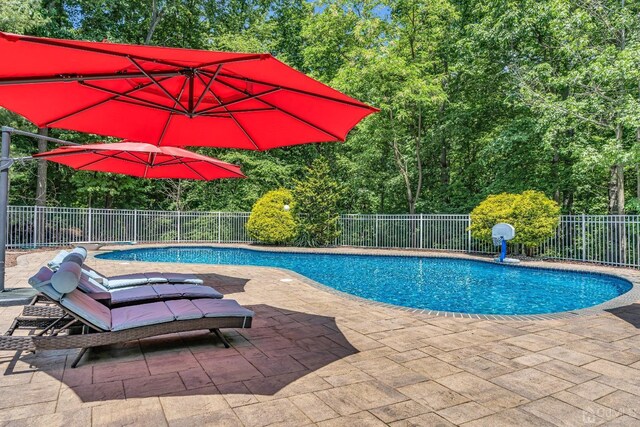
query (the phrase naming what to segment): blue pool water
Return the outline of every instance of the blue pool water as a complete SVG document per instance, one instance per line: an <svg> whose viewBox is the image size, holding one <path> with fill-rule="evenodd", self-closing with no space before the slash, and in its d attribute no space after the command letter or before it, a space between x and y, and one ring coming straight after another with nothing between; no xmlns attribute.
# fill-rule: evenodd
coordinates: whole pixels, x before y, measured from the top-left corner
<svg viewBox="0 0 640 427"><path fill-rule="evenodd" d="M396 305L423 309L482 314L539 314L573 310L593 306L619 296L632 288L632 284L626 280L606 275L508 266L471 260L444 258L408 257L270 252L231 248L193 247L170 247L116 251L98 255L102 259L142 261L244 265L278 267L289 269L335 289L364 298Z"/></svg>

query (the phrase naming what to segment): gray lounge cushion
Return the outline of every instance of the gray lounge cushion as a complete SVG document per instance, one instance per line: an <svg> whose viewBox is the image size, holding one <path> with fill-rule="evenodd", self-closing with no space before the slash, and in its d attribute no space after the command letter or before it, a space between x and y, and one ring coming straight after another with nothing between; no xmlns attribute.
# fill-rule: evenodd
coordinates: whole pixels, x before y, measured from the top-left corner
<svg viewBox="0 0 640 427"><path fill-rule="evenodd" d="M155 290L157 294L163 298L178 298L182 297L182 293L177 289L175 285L167 284L158 284L150 286Z"/></svg>
<svg viewBox="0 0 640 427"><path fill-rule="evenodd" d="M119 308L111 309L112 323L111 331L116 331L164 323L174 321L175 317L164 302L155 302L151 303L143 304Z"/></svg>
<svg viewBox="0 0 640 427"><path fill-rule="evenodd" d="M114 289L135 286L145 285L149 283L147 278L144 274L140 273L131 273L133 274L128 274L109 277L108 278L103 276L103 285L109 289Z"/></svg>
<svg viewBox="0 0 640 427"><path fill-rule="evenodd" d="M202 311L195 306L192 301L184 299L178 300L171 300L165 302L167 306L171 311L174 315L177 320L183 320L198 319L204 317Z"/></svg>
<svg viewBox="0 0 640 427"><path fill-rule="evenodd" d="M42 267L36 274L28 279L28 283L39 292L45 295L54 301L58 301L62 298L62 294L55 290L51 284L50 281L54 273L53 271L46 267Z"/></svg>
<svg viewBox="0 0 640 427"><path fill-rule="evenodd" d="M205 317L253 317L254 313L250 310L243 307L235 300L215 299L196 299L191 302L203 313Z"/></svg>
<svg viewBox="0 0 640 427"><path fill-rule="evenodd" d="M212 288L207 286L194 285L188 284L177 284L173 285L178 292L180 292L181 296L187 298L212 298L219 299L223 298L223 294Z"/></svg>
<svg viewBox="0 0 640 427"><path fill-rule="evenodd" d="M168 272L169 273L159 273L170 283L185 283L201 285L204 281L192 274L188 274Z"/></svg>
<svg viewBox="0 0 640 427"><path fill-rule="evenodd" d="M143 272L145 273L141 273L147 278L148 283L154 284L157 283L167 283L168 281L166 277L164 277L164 273L156 272Z"/></svg>
<svg viewBox="0 0 640 427"><path fill-rule="evenodd" d="M106 331L110 330L111 326L111 312L108 308L87 295L78 290L73 291L64 295L60 302L61 305L85 320L99 328Z"/></svg>
<svg viewBox="0 0 640 427"><path fill-rule="evenodd" d="M128 302L138 301L153 300L157 300L158 296L157 292L150 286L141 286L135 287L122 289L118 289L110 292L112 304L120 304Z"/></svg>

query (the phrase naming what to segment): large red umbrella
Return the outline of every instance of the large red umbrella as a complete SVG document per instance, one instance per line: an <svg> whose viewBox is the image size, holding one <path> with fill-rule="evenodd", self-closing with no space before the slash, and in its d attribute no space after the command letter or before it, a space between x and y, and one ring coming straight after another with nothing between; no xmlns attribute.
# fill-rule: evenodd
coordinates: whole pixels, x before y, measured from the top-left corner
<svg viewBox="0 0 640 427"><path fill-rule="evenodd" d="M193 145L259 150L312 142L343 141L348 133L361 119L377 110L297 71L267 54L247 54L42 38L0 33L0 93L0 105L24 116L40 127L53 127L113 136L160 145L180 146Z"/></svg>
<svg viewBox="0 0 640 427"><path fill-rule="evenodd" d="M178 178L202 180L211 180L225 178L245 178L238 166L176 147L160 147L145 143L124 142L107 144L92 144L73 146L64 146L51 151L34 155L33 158L44 159L69 166L79 170L86 170L117 173L146 178Z"/></svg>

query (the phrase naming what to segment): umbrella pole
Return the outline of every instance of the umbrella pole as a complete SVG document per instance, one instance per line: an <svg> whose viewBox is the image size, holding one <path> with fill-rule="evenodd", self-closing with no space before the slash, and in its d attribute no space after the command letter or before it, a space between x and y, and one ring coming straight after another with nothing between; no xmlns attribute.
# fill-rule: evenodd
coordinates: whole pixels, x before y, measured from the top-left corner
<svg viewBox="0 0 640 427"><path fill-rule="evenodd" d="M0 166L0 253L0 292L5 291L5 268L6 246L8 203L8 177L9 169L12 163L9 157L10 151L11 132L9 128L2 127L2 139L0 153L1 159L3 163Z"/></svg>
<svg viewBox="0 0 640 427"><path fill-rule="evenodd" d="M0 190L0 292L5 291L5 270L6 244L8 220L8 199L9 181L8 177L9 171L14 159L10 159L10 145L12 133L40 139L53 142L62 145L79 145L79 144L33 133L19 130L7 126L3 126L0 153Z"/></svg>

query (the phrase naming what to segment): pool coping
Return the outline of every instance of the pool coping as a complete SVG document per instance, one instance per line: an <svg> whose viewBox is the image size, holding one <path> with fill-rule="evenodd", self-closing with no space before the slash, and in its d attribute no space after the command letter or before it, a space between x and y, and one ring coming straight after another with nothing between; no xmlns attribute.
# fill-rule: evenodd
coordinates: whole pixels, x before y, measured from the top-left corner
<svg viewBox="0 0 640 427"><path fill-rule="evenodd" d="M419 315L502 321L532 321L565 319L591 315L603 314L609 310L636 303L640 300L640 272L629 268L577 263L554 262L555 266L548 267L541 264L547 260L524 261L523 264L511 264L507 267L559 271L569 271L613 277L630 282L633 287L624 294L594 306L574 310L541 314L504 315L492 314L476 314L406 307L372 300L341 291L316 281L292 270L280 267L256 266L237 264L224 264L235 267L264 268L281 271L312 287L353 301ZM456 259L463 259L491 264L495 264L494 260L484 257L476 256L462 252L434 252L399 249L386 249L372 248L368 250L361 248L303 248L258 246L243 244L174 244L145 244L124 248L109 245L103 248L100 253L153 248L188 247L203 247L237 249L268 252L322 254L333 254L371 256L406 257ZM89 254L93 259L108 261L120 261L96 257L98 250ZM187 265L191 264L212 265L201 263L174 263L169 261L165 263ZM126 260L135 263L148 263L151 261L142 261Z"/></svg>

